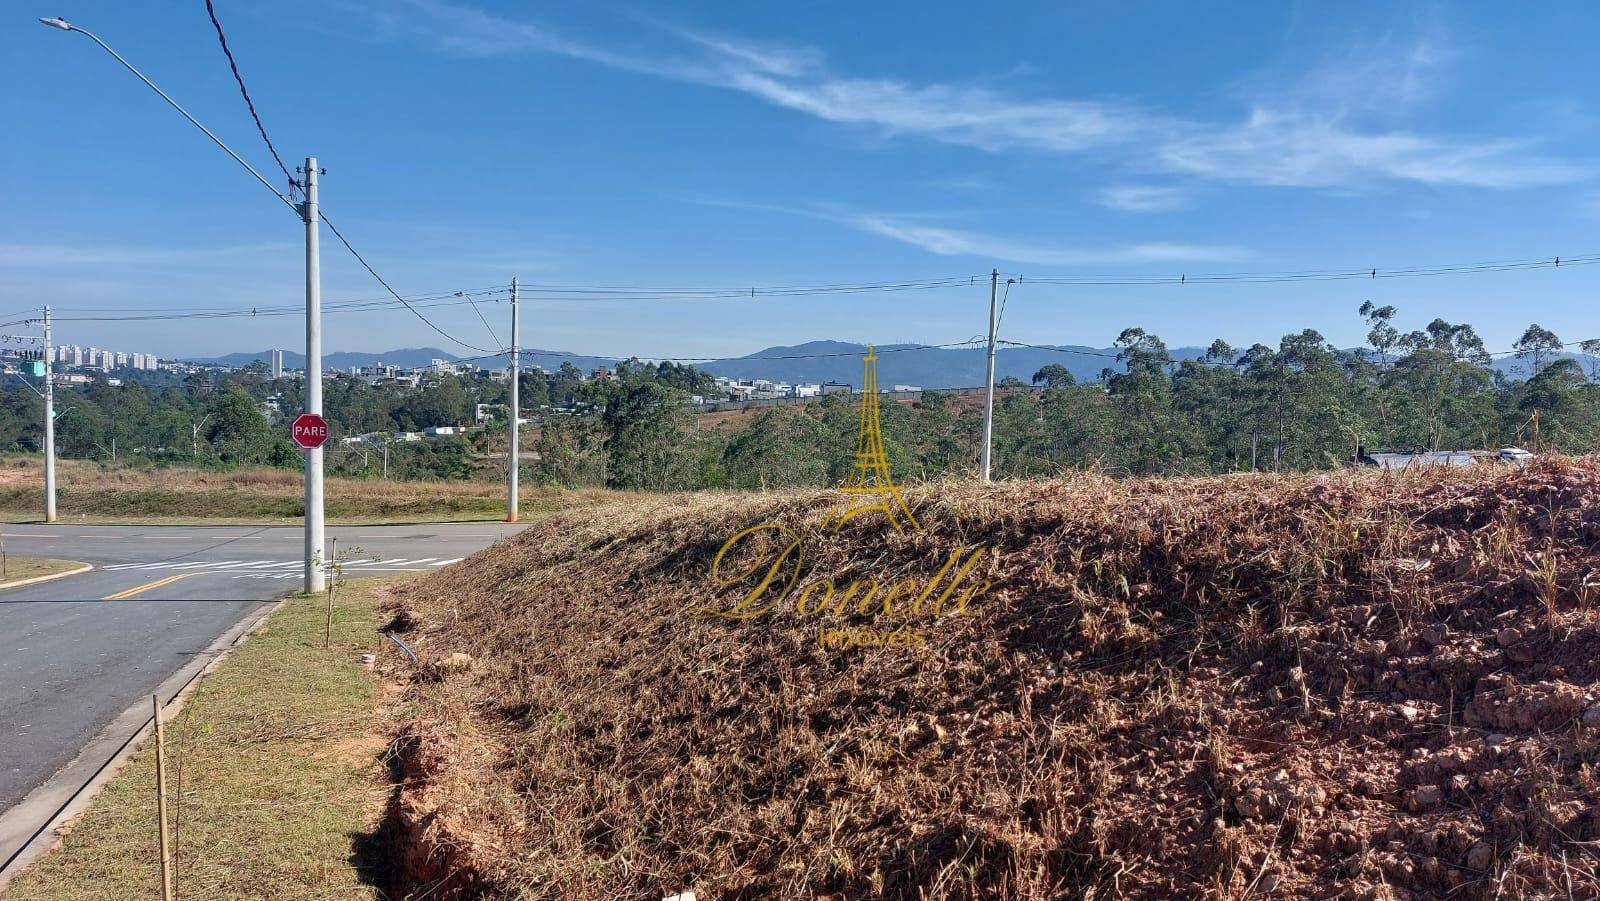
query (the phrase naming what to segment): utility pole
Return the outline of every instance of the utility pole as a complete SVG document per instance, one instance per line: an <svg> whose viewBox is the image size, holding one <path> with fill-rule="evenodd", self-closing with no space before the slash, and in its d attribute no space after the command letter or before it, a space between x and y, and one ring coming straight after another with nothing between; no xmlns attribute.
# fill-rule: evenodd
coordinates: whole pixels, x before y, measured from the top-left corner
<svg viewBox="0 0 1600 901"><path fill-rule="evenodd" d="M992 441L995 385L996 334L997 324L998 269L993 269L991 276L991 295L989 309L985 398L981 459L982 482L987 483L991 481Z"/></svg>
<svg viewBox="0 0 1600 901"><path fill-rule="evenodd" d="M510 303L511 310L510 389L508 447L507 522L518 522L519 506L519 463L520 374L519 309L519 281L515 276L511 284Z"/></svg>
<svg viewBox="0 0 1600 901"><path fill-rule="evenodd" d="M43 338L44 356L43 395L45 412L44 435L44 476L45 498L45 521L50 524L57 520L56 500L55 416L53 401L53 362L52 325L50 308L46 305L43 310Z"/></svg>
<svg viewBox="0 0 1600 901"><path fill-rule="evenodd" d="M306 228L306 412L320 416L322 412L320 257L318 218L318 170L316 157L307 157L303 169L305 198L300 208ZM307 594L324 591L324 513L323 448L307 449L304 482L304 589Z"/></svg>

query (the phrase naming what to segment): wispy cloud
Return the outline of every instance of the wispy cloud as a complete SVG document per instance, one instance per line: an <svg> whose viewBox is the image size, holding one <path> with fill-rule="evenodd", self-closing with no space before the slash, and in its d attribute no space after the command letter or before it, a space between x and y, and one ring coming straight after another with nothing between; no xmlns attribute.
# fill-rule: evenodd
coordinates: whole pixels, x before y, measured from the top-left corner
<svg viewBox="0 0 1600 901"><path fill-rule="evenodd" d="M1567 183L1586 178L1587 170L1574 164L1533 155L1525 142L1506 140L1464 142L1427 137L1399 131L1371 133L1357 132L1338 119L1297 112L1257 109L1245 123L1233 128L1197 134L1166 143L1157 153L1164 169L1223 181L1294 187L1335 187L1378 179L1503 189Z"/></svg>
<svg viewBox="0 0 1600 901"><path fill-rule="evenodd" d="M1109 187L1101 190L1098 199L1102 205L1119 211L1142 213L1167 212L1186 209L1194 205L1191 192L1181 187L1128 185Z"/></svg>
<svg viewBox="0 0 1600 901"><path fill-rule="evenodd" d="M1340 117L1371 113L1404 114L1441 93L1448 64L1460 56L1438 18L1425 16L1406 34L1389 32L1344 43L1322 54L1303 72L1278 72L1245 81L1238 91L1248 107L1264 103L1277 107L1315 107Z"/></svg>
<svg viewBox="0 0 1600 901"><path fill-rule="evenodd" d="M948 227L932 221L930 216L850 210L837 205L793 206L696 196L687 200L710 206L802 216L844 225L862 232L888 238L941 256L971 256L979 259L1062 266L1143 263L1227 261L1246 259L1254 254L1245 247L1165 241L1149 241L1120 245L1086 246L988 234L982 232Z"/></svg>
<svg viewBox="0 0 1600 901"><path fill-rule="evenodd" d="M1162 242L1147 242L1117 246L1083 247L1041 243L925 224L898 217L873 214L858 214L841 217L842 221L862 231L893 239L939 255L976 257L1042 265L1070 266L1142 263L1224 261L1237 260L1250 256L1249 252L1240 247Z"/></svg>
<svg viewBox="0 0 1600 901"><path fill-rule="evenodd" d="M450 51L475 54L552 53L638 73L738 91L777 106L828 121L996 152L1021 151L1055 154L1096 153L1136 167L1210 180L1275 186L1328 187L1387 181L1502 189L1573 182L1590 176L1588 166L1538 155L1529 140L1419 134L1383 121L1377 111L1406 109L1433 95L1438 68L1451 54L1441 31L1427 29L1409 43L1387 38L1335 54L1279 87L1257 88L1237 121L1203 121L1103 99L1023 96L970 85L840 76L830 72L821 51L701 33L657 23L639 47L586 41L449 0L408 0L370 12L384 34L404 34Z"/></svg>

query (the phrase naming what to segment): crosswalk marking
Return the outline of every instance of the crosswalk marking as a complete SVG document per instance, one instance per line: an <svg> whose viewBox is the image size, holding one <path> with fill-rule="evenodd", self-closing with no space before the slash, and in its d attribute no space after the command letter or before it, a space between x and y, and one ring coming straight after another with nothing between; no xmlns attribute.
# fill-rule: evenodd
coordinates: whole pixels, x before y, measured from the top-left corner
<svg viewBox="0 0 1600 901"><path fill-rule="evenodd" d="M111 564L100 568L110 571L155 571L164 570L172 572L197 573L212 571L226 571L238 577L260 573L277 575L274 571L288 570L297 571L303 566L303 560L260 560L248 561L235 559L214 561L164 561ZM343 564L346 569L376 570L437 568L457 562L464 558L439 559L432 557L414 558L396 557L384 559L347 561ZM286 572L283 577L293 576L295 572Z"/></svg>

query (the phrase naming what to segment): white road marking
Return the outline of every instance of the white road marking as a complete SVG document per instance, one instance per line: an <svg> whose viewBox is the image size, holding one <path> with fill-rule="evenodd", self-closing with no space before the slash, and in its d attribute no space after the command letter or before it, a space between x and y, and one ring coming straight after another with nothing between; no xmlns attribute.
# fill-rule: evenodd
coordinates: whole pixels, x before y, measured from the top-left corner
<svg viewBox="0 0 1600 901"><path fill-rule="evenodd" d="M100 568L111 571L156 570L180 571L196 573L226 571L234 578L293 578L304 567L301 559L288 560L167 561L112 564ZM415 571L446 566L465 558L440 559L431 557L417 558L396 557L371 561L355 561L346 564L346 568L364 571Z"/></svg>

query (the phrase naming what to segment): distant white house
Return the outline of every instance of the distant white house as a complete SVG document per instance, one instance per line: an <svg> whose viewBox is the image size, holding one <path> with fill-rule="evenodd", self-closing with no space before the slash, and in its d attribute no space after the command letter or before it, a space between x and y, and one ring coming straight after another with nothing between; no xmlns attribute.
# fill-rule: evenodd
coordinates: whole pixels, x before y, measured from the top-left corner
<svg viewBox="0 0 1600 901"><path fill-rule="evenodd" d="M1421 468L1462 468L1494 463L1500 463L1521 467L1533 459L1534 455L1525 449L1514 447L1505 447L1494 453L1474 450L1395 452L1367 453L1364 448L1359 448L1355 460L1357 464L1391 470Z"/></svg>

